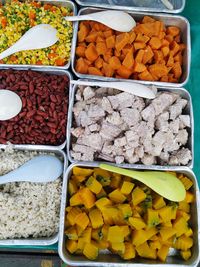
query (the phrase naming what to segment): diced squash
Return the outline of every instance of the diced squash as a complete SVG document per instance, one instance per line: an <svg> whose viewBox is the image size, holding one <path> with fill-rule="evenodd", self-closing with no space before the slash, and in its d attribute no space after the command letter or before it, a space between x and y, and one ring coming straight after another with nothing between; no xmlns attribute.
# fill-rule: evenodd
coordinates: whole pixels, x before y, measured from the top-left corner
<svg viewBox="0 0 200 267"><path fill-rule="evenodd" d="M158 211L148 208L147 211L147 226L149 227L153 227L159 224L160 223L159 214L158 216Z"/></svg>
<svg viewBox="0 0 200 267"><path fill-rule="evenodd" d="M163 223L164 222L168 222L174 218L174 216L173 207L171 206L164 206L164 207L158 210L159 215Z"/></svg>
<svg viewBox="0 0 200 267"><path fill-rule="evenodd" d="M96 207L100 210L104 209L107 205L108 206L112 205L112 203L108 198L104 197L102 198L101 198L95 202Z"/></svg>
<svg viewBox="0 0 200 267"><path fill-rule="evenodd" d="M121 63L118 57L114 56L109 59L109 63L110 67L114 70L116 70L121 67Z"/></svg>
<svg viewBox="0 0 200 267"><path fill-rule="evenodd" d="M93 260L95 260L97 258L98 254L98 248L92 243L89 243L85 244L83 251L83 255L85 255L88 259Z"/></svg>
<svg viewBox="0 0 200 267"><path fill-rule="evenodd" d="M133 43L134 47L135 50L144 49L146 46L147 45L143 42L135 42Z"/></svg>
<svg viewBox="0 0 200 267"><path fill-rule="evenodd" d="M135 62L134 64L133 71L136 72L140 73L145 71L146 70L146 66L145 65L141 63Z"/></svg>
<svg viewBox="0 0 200 267"><path fill-rule="evenodd" d="M78 242L74 240L67 240L66 243L66 248L72 255L77 249Z"/></svg>
<svg viewBox="0 0 200 267"><path fill-rule="evenodd" d="M128 260L135 258L136 255L135 250L135 249L132 243L128 242L124 242L125 248L125 249L124 253L120 255L123 259Z"/></svg>
<svg viewBox="0 0 200 267"><path fill-rule="evenodd" d="M123 217L126 221L131 215L132 217L132 210L130 204L119 204L118 207L119 211L120 209L123 215Z"/></svg>
<svg viewBox="0 0 200 267"><path fill-rule="evenodd" d="M134 187L134 183L126 181L124 181L122 185L120 190L122 194L126 195L130 194L132 190Z"/></svg>
<svg viewBox="0 0 200 267"><path fill-rule="evenodd" d="M109 225L104 224L101 231L102 231L103 236L103 240L107 240L108 235Z"/></svg>
<svg viewBox="0 0 200 267"><path fill-rule="evenodd" d="M119 210L115 207L107 207L102 210L102 212L103 218L105 223L111 225L113 224L122 225L124 224L124 221L121 211Z"/></svg>
<svg viewBox="0 0 200 267"><path fill-rule="evenodd" d="M98 57L95 62L95 66L97 69L101 69L103 65L103 59L100 57Z"/></svg>
<svg viewBox="0 0 200 267"><path fill-rule="evenodd" d="M85 56L85 52L86 48L83 46L78 46L76 49L76 55L79 57L84 57Z"/></svg>
<svg viewBox="0 0 200 267"><path fill-rule="evenodd" d="M177 210L177 214L176 217L178 218L179 217L183 217L187 222L191 217L191 215L182 210Z"/></svg>
<svg viewBox="0 0 200 267"><path fill-rule="evenodd" d="M118 35L117 34L116 39L115 46L116 50L121 51L124 47L125 45L129 43L130 38L128 33L122 33Z"/></svg>
<svg viewBox="0 0 200 267"><path fill-rule="evenodd" d="M151 248L155 250L162 248L161 247L161 242L158 240L153 241L149 242L150 249Z"/></svg>
<svg viewBox="0 0 200 267"><path fill-rule="evenodd" d="M90 176L86 182L86 186L94 193L97 194L102 190L102 186L101 183L100 183L92 176Z"/></svg>
<svg viewBox="0 0 200 267"><path fill-rule="evenodd" d="M72 195L78 191L77 185L76 184L74 180L70 179L68 186L69 194Z"/></svg>
<svg viewBox="0 0 200 267"><path fill-rule="evenodd" d="M167 46L163 46L161 49L162 52L164 57L168 56L170 51L169 47Z"/></svg>
<svg viewBox="0 0 200 267"><path fill-rule="evenodd" d="M103 188L102 188L100 192L97 194L96 195L97 199L99 199L103 197L106 197L107 195L107 194Z"/></svg>
<svg viewBox="0 0 200 267"><path fill-rule="evenodd" d="M150 45L152 49L159 49L160 48L162 43L161 44L161 40L157 37L152 37L149 42L149 46Z"/></svg>
<svg viewBox="0 0 200 267"><path fill-rule="evenodd" d="M191 212L190 211L190 204L185 201L183 201L179 202L179 204L178 209L186 212L187 213Z"/></svg>
<svg viewBox="0 0 200 267"><path fill-rule="evenodd" d="M92 228L91 227L87 227L82 233L81 237L85 243L90 243L91 242L92 232Z"/></svg>
<svg viewBox="0 0 200 267"><path fill-rule="evenodd" d="M88 60L92 62L96 60L98 58L99 54L96 49L95 45L91 43L92 44L89 44L85 51L85 55Z"/></svg>
<svg viewBox="0 0 200 267"><path fill-rule="evenodd" d="M130 31L129 34L129 42L131 45L134 41L136 37L136 33L134 31Z"/></svg>
<svg viewBox="0 0 200 267"><path fill-rule="evenodd" d="M109 30L104 31L104 34L105 38L111 37L113 34L113 30L111 29L107 29Z"/></svg>
<svg viewBox="0 0 200 267"><path fill-rule="evenodd" d="M119 189L116 189L113 191L108 195L111 201L113 201L115 203L123 203L126 199L126 198L121 192Z"/></svg>
<svg viewBox="0 0 200 267"><path fill-rule="evenodd" d="M83 203L80 192L79 190L77 193L73 194L69 201L70 205L70 206L74 206L83 205Z"/></svg>
<svg viewBox="0 0 200 267"><path fill-rule="evenodd" d="M97 32L90 32L90 33L85 39L85 41L89 43L94 42L96 41L98 34L97 36Z"/></svg>
<svg viewBox="0 0 200 267"><path fill-rule="evenodd" d="M114 69L112 69L112 68L109 64L105 62L103 62L103 70L106 77L112 77L114 73ZM111 55L108 59L108 63L109 62L111 58Z"/></svg>
<svg viewBox="0 0 200 267"><path fill-rule="evenodd" d="M181 65L179 62L175 62L173 65L172 70L172 72L177 80L178 79L180 78L182 74L182 70Z"/></svg>
<svg viewBox="0 0 200 267"><path fill-rule="evenodd" d="M75 219L75 224L76 224L83 229L87 229L85 228L87 227L89 223L89 219L86 213L84 212L82 212L78 214Z"/></svg>
<svg viewBox="0 0 200 267"><path fill-rule="evenodd" d="M86 37L87 36L89 32L89 28L86 26L84 22L81 22L79 27L78 36L78 42L84 42Z"/></svg>
<svg viewBox="0 0 200 267"><path fill-rule="evenodd" d="M131 76L132 72L131 70L122 65L121 66L117 71L118 74L122 77L126 79L127 79Z"/></svg>
<svg viewBox="0 0 200 267"><path fill-rule="evenodd" d="M158 233L158 229L155 227L150 227L152 228L148 228L144 231L146 232L146 236L148 240L154 236Z"/></svg>
<svg viewBox="0 0 200 267"><path fill-rule="evenodd" d="M108 171L98 168L94 168L94 176L96 177L97 181L98 181L103 185L101 186L106 186L110 185L111 179L111 175Z"/></svg>
<svg viewBox="0 0 200 267"><path fill-rule="evenodd" d="M194 200L194 194L188 191L186 191L186 196L185 201L188 203L192 203Z"/></svg>
<svg viewBox="0 0 200 267"><path fill-rule="evenodd" d="M99 249L105 250L106 249L109 247L109 242L104 240L99 240L101 241L96 242L96 245L98 248Z"/></svg>
<svg viewBox="0 0 200 267"><path fill-rule="evenodd" d="M186 190L188 190L192 187L193 183L191 180L183 175L181 175L177 177L182 181L182 182Z"/></svg>
<svg viewBox="0 0 200 267"><path fill-rule="evenodd" d="M172 26L168 26L167 29L167 34L169 34L175 37L176 36L180 34L180 29L178 27Z"/></svg>
<svg viewBox="0 0 200 267"><path fill-rule="evenodd" d="M167 261L166 260L166 256L167 257L169 251L169 247L165 245L164 245L158 250L157 254L158 258L163 262Z"/></svg>
<svg viewBox="0 0 200 267"><path fill-rule="evenodd" d="M135 40L135 42L139 42L146 43L151 39L147 36L145 35L143 35L139 33L136 37Z"/></svg>
<svg viewBox="0 0 200 267"><path fill-rule="evenodd" d="M110 226L108 230L108 234L107 239L109 241L112 243L117 243L124 242L124 235L122 229L118 226Z"/></svg>
<svg viewBox="0 0 200 267"><path fill-rule="evenodd" d="M115 35L112 35L106 38L106 44L107 48L114 48L115 46Z"/></svg>
<svg viewBox="0 0 200 267"><path fill-rule="evenodd" d="M148 81L152 81L155 79L153 77L147 69L142 72L138 74L139 79L142 80Z"/></svg>
<svg viewBox="0 0 200 267"><path fill-rule="evenodd" d="M73 226L71 227L70 227L65 231L65 235L66 235L68 239L73 240L78 240L78 235L75 227Z"/></svg>
<svg viewBox="0 0 200 267"><path fill-rule="evenodd" d="M114 252L121 255L122 254L124 254L125 250L125 246L124 242L116 242L118 243L115 242L113 243L111 243L111 247Z"/></svg>
<svg viewBox="0 0 200 267"><path fill-rule="evenodd" d="M173 55L171 56L175 56L180 50L180 46L176 41L172 41L170 44L170 49L171 51L169 52Z"/></svg>
<svg viewBox="0 0 200 267"><path fill-rule="evenodd" d="M104 223L102 215L100 211L101 210L96 209L92 209L89 213L89 217L92 225L92 228L96 229L97 228L101 227L103 224Z"/></svg>
<svg viewBox="0 0 200 267"><path fill-rule="evenodd" d="M153 203L153 208L157 210L157 209L161 209L162 207L166 206L166 204L163 198L164 197L162 197L158 195L154 198Z"/></svg>
<svg viewBox="0 0 200 267"><path fill-rule="evenodd" d="M84 206L88 209L92 208L95 204L96 198L95 200L95 195L86 187L84 188L83 188L79 190L82 201L82 204L84 204Z"/></svg>
<svg viewBox="0 0 200 267"><path fill-rule="evenodd" d="M139 256L145 258L152 259L156 259L157 257L156 252L157 251L149 247L150 246L146 243L148 242L145 242L140 245L136 247L136 250Z"/></svg>
<svg viewBox="0 0 200 267"><path fill-rule="evenodd" d="M189 237L193 235L193 230L190 228L188 228L188 230L185 234L186 237Z"/></svg>
<svg viewBox="0 0 200 267"><path fill-rule="evenodd" d="M187 221L182 217L180 217L176 219L173 224L173 227L176 231L176 236L178 237L182 235L188 231L188 226Z"/></svg>
<svg viewBox="0 0 200 267"><path fill-rule="evenodd" d="M142 49L138 51L136 56L135 59L136 62L141 63L143 62L143 57L145 53L145 50Z"/></svg>
<svg viewBox="0 0 200 267"><path fill-rule="evenodd" d="M133 245L137 247L139 246L148 240L148 236L147 238L145 230L141 229L139 230L134 230L132 233L132 241Z"/></svg>
<svg viewBox="0 0 200 267"><path fill-rule="evenodd" d="M154 54L155 63L159 63L162 64L163 60L163 54L160 50L156 50L155 49Z"/></svg>
<svg viewBox="0 0 200 267"><path fill-rule="evenodd" d="M102 240L103 236L102 229L100 228L98 229L92 229L92 231L91 235L92 239L97 240L95 241L99 241Z"/></svg>
<svg viewBox="0 0 200 267"><path fill-rule="evenodd" d="M181 236L178 238L177 239L175 242L174 247L175 248L179 250L186 251L192 247L193 245L193 239L191 237L187 237L183 235L184 236Z"/></svg>
<svg viewBox="0 0 200 267"><path fill-rule="evenodd" d="M165 65L159 64L153 64L149 66L149 70L152 75L156 77L161 78L163 76L168 74L168 69Z"/></svg>
<svg viewBox="0 0 200 267"><path fill-rule="evenodd" d="M96 45L96 49L98 56L100 55L104 55L105 54L107 50L106 43L104 42L98 42Z"/></svg>
<svg viewBox="0 0 200 267"><path fill-rule="evenodd" d="M191 257L191 250L186 250L188 251L181 251L180 254L182 258L186 261Z"/></svg>
<svg viewBox="0 0 200 267"><path fill-rule="evenodd" d="M75 220L76 216L80 214L82 212L80 208L76 207L72 207L68 213L67 214L67 221L69 221L69 224L73 226L75 224Z"/></svg>
<svg viewBox="0 0 200 267"><path fill-rule="evenodd" d="M95 67L88 67L88 74L98 76L103 76L102 72L98 69Z"/></svg>
<svg viewBox="0 0 200 267"><path fill-rule="evenodd" d="M139 188L141 187L136 187L132 192L132 202L134 206L138 205L140 203L145 200L146 196L146 195L142 189Z"/></svg>
<svg viewBox="0 0 200 267"><path fill-rule="evenodd" d="M85 60L81 57L79 59L78 58L76 62L76 66L75 68L78 73L86 74L88 70L88 65Z"/></svg>
<svg viewBox="0 0 200 267"><path fill-rule="evenodd" d="M127 69L131 69L133 67L134 63L133 53L133 49L130 49L130 50L126 55L122 63L122 65L126 67Z"/></svg>
<svg viewBox="0 0 200 267"><path fill-rule="evenodd" d="M74 168L73 166L73 175L77 176L81 176L86 178L86 177L91 175L93 173L93 169L79 167L75 166ZM83 181L82 179L81 181Z"/></svg>
<svg viewBox="0 0 200 267"><path fill-rule="evenodd" d="M144 50L143 60L142 63L145 64L147 63L153 58L154 54L150 46L148 44L147 46Z"/></svg>
<svg viewBox="0 0 200 267"><path fill-rule="evenodd" d="M111 180L110 187L113 188L118 188L121 181L121 175L116 173L113 173Z"/></svg>
<svg viewBox="0 0 200 267"><path fill-rule="evenodd" d="M162 240L165 241L170 238L176 234L176 230L174 228L166 227L162 227L160 231L159 230Z"/></svg>
<svg viewBox="0 0 200 267"><path fill-rule="evenodd" d="M145 15L142 20L142 23L150 23L155 22L155 18L154 20L152 17Z"/></svg>
<svg viewBox="0 0 200 267"><path fill-rule="evenodd" d="M146 225L142 218L138 218L130 217L128 220L131 226L135 228L137 230L138 230L142 229L146 227Z"/></svg>
<svg viewBox="0 0 200 267"><path fill-rule="evenodd" d="M125 238L129 236L131 232L129 226L127 225L123 225L121 226L120 226L122 230L124 237Z"/></svg>

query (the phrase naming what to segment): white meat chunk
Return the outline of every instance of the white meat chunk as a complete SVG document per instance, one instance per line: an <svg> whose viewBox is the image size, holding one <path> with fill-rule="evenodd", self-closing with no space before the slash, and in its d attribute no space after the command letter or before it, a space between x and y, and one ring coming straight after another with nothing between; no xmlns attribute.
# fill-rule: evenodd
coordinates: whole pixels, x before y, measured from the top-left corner
<svg viewBox="0 0 200 267"><path fill-rule="evenodd" d="M117 96L116 96L118 100L119 105L118 108L120 110L126 108L131 107L133 102L134 102L134 95L124 92L117 94Z"/></svg>
<svg viewBox="0 0 200 267"><path fill-rule="evenodd" d="M76 122L77 122L77 126L87 127L88 126L94 123L95 121L89 117L85 111L81 111L78 116Z"/></svg>
<svg viewBox="0 0 200 267"><path fill-rule="evenodd" d="M94 152L90 151L88 151L88 152L83 154L81 158L81 161L94 161Z"/></svg>
<svg viewBox="0 0 200 267"><path fill-rule="evenodd" d="M94 124L88 126L88 127L91 133L92 132L99 131L100 129L100 125L96 123Z"/></svg>
<svg viewBox="0 0 200 267"><path fill-rule="evenodd" d="M142 112L141 111L142 117L145 121L153 120L152 119L154 120L155 116L155 111L153 105L151 105L147 106Z"/></svg>
<svg viewBox="0 0 200 267"><path fill-rule="evenodd" d="M126 137L122 137L120 138L116 138L114 141L114 146L118 147L122 147L126 145L127 144L126 139Z"/></svg>
<svg viewBox="0 0 200 267"><path fill-rule="evenodd" d="M75 152L84 153L88 153L86 152L90 153L94 153L94 150L91 148L87 146L78 144L74 144L73 146L72 144L72 150Z"/></svg>
<svg viewBox="0 0 200 267"><path fill-rule="evenodd" d="M109 162L115 162L115 160L113 156L106 154L100 153L98 156L99 159L102 159Z"/></svg>
<svg viewBox="0 0 200 267"><path fill-rule="evenodd" d="M92 97L94 98L91 98L87 100L85 100L86 104L87 105L85 110L89 110L90 105L89 107L89 105L94 104L98 104L98 98Z"/></svg>
<svg viewBox="0 0 200 267"><path fill-rule="evenodd" d="M81 153L80 152L76 152L70 151L71 156L74 160L79 161L81 160Z"/></svg>
<svg viewBox="0 0 200 267"><path fill-rule="evenodd" d="M97 119L105 116L105 111L102 109L103 108L97 105L90 105L90 107L88 111L88 116L91 118L95 118L95 120L99 120Z"/></svg>
<svg viewBox="0 0 200 267"><path fill-rule="evenodd" d="M153 156L148 154L144 154L143 158L141 160L144 165L151 165L156 164L156 157Z"/></svg>
<svg viewBox="0 0 200 267"><path fill-rule="evenodd" d="M183 99L179 98L173 105L169 107L170 115L170 119L173 120L177 118L178 116L182 114L182 110L184 109L187 104L188 101L185 99Z"/></svg>
<svg viewBox="0 0 200 267"><path fill-rule="evenodd" d="M123 155L123 149L124 148L120 147L113 146L112 149L112 155L115 156L119 156Z"/></svg>
<svg viewBox="0 0 200 267"><path fill-rule="evenodd" d="M103 145L102 152L104 154L111 154L112 152L113 147L112 142L108 141L105 141Z"/></svg>
<svg viewBox="0 0 200 267"><path fill-rule="evenodd" d="M179 130L178 134L177 134L175 139L176 141L177 142L183 145L185 145L187 143L188 139L188 133L184 128L183 130Z"/></svg>
<svg viewBox="0 0 200 267"><path fill-rule="evenodd" d="M164 132L167 132L169 128L169 122L168 124L169 116L169 112L165 112L161 114L157 117L157 119L155 123L156 129Z"/></svg>
<svg viewBox="0 0 200 267"><path fill-rule="evenodd" d="M138 155L139 158L143 158L144 154L144 150L143 146L139 146L135 148L135 154Z"/></svg>
<svg viewBox="0 0 200 267"><path fill-rule="evenodd" d="M103 141L101 135L98 133L90 133L90 135L86 135L82 136L82 143L87 146L92 148L97 151L100 151L103 145Z"/></svg>
<svg viewBox="0 0 200 267"><path fill-rule="evenodd" d="M175 134L177 134L179 131L179 127L180 123L178 118L176 119L175 120L170 122L169 125L169 129Z"/></svg>
<svg viewBox="0 0 200 267"><path fill-rule="evenodd" d="M102 97L107 95L108 91L108 88L104 87L100 87L96 89L95 88L95 92L96 96Z"/></svg>
<svg viewBox="0 0 200 267"><path fill-rule="evenodd" d="M160 159L165 162L168 162L169 160L169 153L167 152L161 152L160 155Z"/></svg>
<svg viewBox="0 0 200 267"><path fill-rule="evenodd" d="M170 156L169 163L171 165L187 165L192 158L191 151L187 148L182 148L182 149L176 152L175 151L171 157Z"/></svg>
<svg viewBox="0 0 200 267"><path fill-rule="evenodd" d="M133 108L137 108L140 112L145 108L145 103L143 98L136 96L135 96L133 100L134 100L132 106Z"/></svg>
<svg viewBox="0 0 200 267"><path fill-rule="evenodd" d="M161 152L163 148L162 145L157 145L159 146L152 146L152 149L150 150L150 154L154 156L160 156Z"/></svg>
<svg viewBox="0 0 200 267"><path fill-rule="evenodd" d="M95 95L94 89L93 89L89 86L85 87L85 88L83 92L84 101L85 100L87 100L93 98Z"/></svg>
<svg viewBox="0 0 200 267"><path fill-rule="evenodd" d="M119 113L120 112L116 112L116 111L106 117L106 121L107 121L112 124L114 125L118 125L118 126L122 124L123 122L123 121Z"/></svg>
<svg viewBox="0 0 200 267"><path fill-rule="evenodd" d="M107 96L107 98L111 104L111 105L114 110L118 109L119 105L118 97L114 95L110 96Z"/></svg>
<svg viewBox="0 0 200 267"><path fill-rule="evenodd" d="M78 127L76 128L71 128L71 134L77 138L78 138L83 135L85 130L83 129L85 128Z"/></svg>
<svg viewBox="0 0 200 267"><path fill-rule="evenodd" d="M122 118L130 127L138 123L139 120L141 120L141 117L139 111L137 109L129 108L125 108L121 110L120 113L122 117Z"/></svg>
<svg viewBox="0 0 200 267"><path fill-rule="evenodd" d="M82 93L80 89L79 88L76 92L76 93L75 97L76 101L82 101L83 100Z"/></svg>
<svg viewBox="0 0 200 267"><path fill-rule="evenodd" d="M110 114L112 114L113 110L110 102L108 98L107 97L103 97L102 100L101 105L104 111L105 111Z"/></svg>
<svg viewBox="0 0 200 267"><path fill-rule="evenodd" d="M115 158L115 162L118 164L120 164L124 162L124 156L116 156Z"/></svg>
<svg viewBox="0 0 200 267"><path fill-rule="evenodd" d="M116 138L121 133L121 129L115 125L109 123L105 121L103 121L102 126L100 131L100 135L101 135L103 139L108 140L114 140L114 138Z"/></svg>
<svg viewBox="0 0 200 267"><path fill-rule="evenodd" d="M80 113L81 111L85 110L86 105L85 101L80 101L78 102L77 102L74 104L73 111L75 117L77 117Z"/></svg>
<svg viewBox="0 0 200 267"><path fill-rule="evenodd" d="M134 132L136 131L130 130L125 132L126 139L128 144L133 142L137 144L139 143L139 137L138 133Z"/></svg>
<svg viewBox="0 0 200 267"><path fill-rule="evenodd" d="M171 93L166 92L164 93L159 94L156 98L152 100L152 104L154 108L155 112L155 115L159 115L160 114L164 111L171 105L175 102L178 97L178 95Z"/></svg>
<svg viewBox="0 0 200 267"><path fill-rule="evenodd" d="M163 146L164 151L168 152L172 152L178 150L180 146L180 145L176 140L174 135L171 131L167 131L169 132L165 133L165 136L166 140Z"/></svg>
<svg viewBox="0 0 200 267"><path fill-rule="evenodd" d="M184 129L186 127L191 127L190 122L190 116L188 115L181 115L177 118L179 118L179 124L180 122L179 127L179 129Z"/></svg>

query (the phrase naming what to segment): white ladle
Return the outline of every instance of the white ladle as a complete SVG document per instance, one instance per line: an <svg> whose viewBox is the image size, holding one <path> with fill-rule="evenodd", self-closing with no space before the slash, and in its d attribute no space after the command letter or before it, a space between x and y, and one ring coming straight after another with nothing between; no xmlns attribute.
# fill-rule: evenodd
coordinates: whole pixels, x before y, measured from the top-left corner
<svg viewBox="0 0 200 267"><path fill-rule="evenodd" d="M156 95L150 88L144 85L131 82L107 82L83 81L79 80L77 81L73 80L72 79L71 84L77 85L90 86L97 86L101 87L112 88L120 90L128 93L133 94L137 96L150 99L154 99Z"/></svg>
<svg viewBox="0 0 200 267"><path fill-rule="evenodd" d="M85 15L75 16L66 16L65 19L69 21L75 21L90 20L99 22L117 31L123 32L127 32L131 31L132 28L136 26L136 23L134 19L127 13L122 11L108 10L109 11L105 11L97 12Z"/></svg>
<svg viewBox="0 0 200 267"><path fill-rule="evenodd" d="M0 54L0 60L17 52L26 50L30 50L46 48L55 44L58 40L57 34L57 30L50 25L48 24L39 24L29 29L17 42L7 49Z"/></svg>
<svg viewBox="0 0 200 267"><path fill-rule="evenodd" d="M8 120L16 116L20 111L22 107L22 102L20 97L15 93L9 90L5 90L4 89L0 90L0 121Z"/></svg>
<svg viewBox="0 0 200 267"><path fill-rule="evenodd" d="M41 155L33 158L21 166L17 169L12 171L7 174L0 176L0 184L3 184L11 182L20 182L24 181L31 182L42 183L51 182L55 180L62 174L63 170L63 164L57 157L48 155Z"/></svg>

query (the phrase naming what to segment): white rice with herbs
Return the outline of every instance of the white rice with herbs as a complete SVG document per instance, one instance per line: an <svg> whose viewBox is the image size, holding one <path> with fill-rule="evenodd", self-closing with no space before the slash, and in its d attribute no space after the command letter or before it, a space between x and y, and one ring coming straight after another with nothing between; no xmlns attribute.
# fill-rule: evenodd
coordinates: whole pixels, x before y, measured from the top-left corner
<svg viewBox="0 0 200 267"><path fill-rule="evenodd" d="M28 238L49 237L58 232L59 217L61 194L61 177L55 181L48 183L32 183L28 182L10 183L4 185L0 185L0 239ZM0 175L5 174L17 168L38 154L46 154L34 151L24 151L14 150L10 146L4 150L0 150Z"/></svg>

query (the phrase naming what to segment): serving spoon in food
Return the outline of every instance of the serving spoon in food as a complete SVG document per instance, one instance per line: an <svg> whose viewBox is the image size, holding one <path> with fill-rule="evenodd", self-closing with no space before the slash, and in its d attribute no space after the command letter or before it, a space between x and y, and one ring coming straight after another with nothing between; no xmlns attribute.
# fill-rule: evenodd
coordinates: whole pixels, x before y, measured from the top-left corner
<svg viewBox="0 0 200 267"><path fill-rule="evenodd" d="M120 90L137 96L149 99L154 99L156 96L155 92L148 87L144 85L132 82L105 82L85 81L81 80L75 81L76 80L71 80L71 84L77 85L94 86L104 87L108 88L112 88Z"/></svg>
<svg viewBox="0 0 200 267"><path fill-rule="evenodd" d="M41 155L33 158L25 163L17 169L14 170L2 176L0 176L0 184L3 184L11 182L20 182L24 181L36 183L44 183L51 182L55 180L62 174L63 170L63 164L57 157L49 155Z"/></svg>
<svg viewBox="0 0 200 267"><path fill-rule="evenodd" d="M22 106L22 102L20 97L15 93L13 91L7 90L2 89L1 91L0 89L0 121L8 120L16 116L21 110Z"/></svg>
<svg viewBox="0 0 200 267"><path fill-rule="evenodd" d="M177 202L182 201L184 200L186 195L186 191L183 184L182 183L178 178L171 174L167 172L162 171L138 171L121 168L110 165L105 164L101 164L98 166L102 169L116 173L133 178L134 179L141 182L146 185L154 191L165 198L169 200Z"/></svg>
<svg viewBox="0 0 200 267"><path fill-rule="evenodd" d="M53 45L54 44L58 41L57 30L50 25L48 24L39 24L29 29L17 42L7 49L1 53L0 54L0 60L17 52L21 51L39 49L46 48Z"/></svg>
<svg viewBox="0 0 200 267"><path fill-rule="evenodd" d="M90 20L99 22L117 31L123 32L127 32L131 31L132 28L136 26L136 23L134 19L127 13L123 11L109 10L105 11L97 12L85 15L73 16L66 16L65 19L69 21L75 21Z"/></svg>

